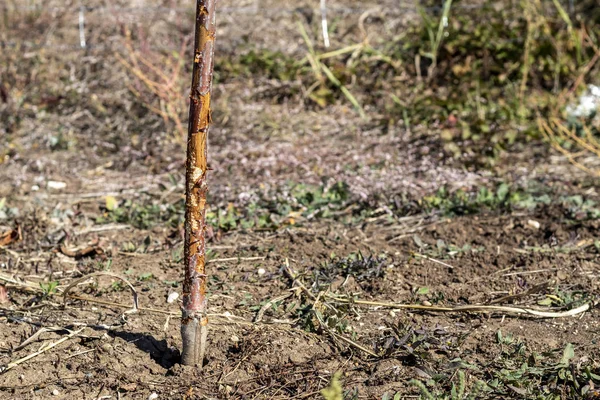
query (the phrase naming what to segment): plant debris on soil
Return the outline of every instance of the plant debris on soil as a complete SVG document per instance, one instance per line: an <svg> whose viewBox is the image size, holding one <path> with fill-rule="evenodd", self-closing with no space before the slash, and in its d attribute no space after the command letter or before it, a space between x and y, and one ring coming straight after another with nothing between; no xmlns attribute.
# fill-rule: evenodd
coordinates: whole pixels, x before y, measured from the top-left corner
<svg viewBox="0 0 600 400"><path fill-rule="evenodd" d="M0 399L454 399L600 399L600 283L600 197L597 186L599 113L568 115L581 93L600 83L600 19L595 2L527 1L392 2L326 1L330 47L324 47L318 2L262 1L219 2L213 109L209 153L209 348L202 370L180 366L180 301L183 264L184 167L194 5L162 0L87 1L83 6L52 0L48 2L7 0L0 9Z"/></svg>

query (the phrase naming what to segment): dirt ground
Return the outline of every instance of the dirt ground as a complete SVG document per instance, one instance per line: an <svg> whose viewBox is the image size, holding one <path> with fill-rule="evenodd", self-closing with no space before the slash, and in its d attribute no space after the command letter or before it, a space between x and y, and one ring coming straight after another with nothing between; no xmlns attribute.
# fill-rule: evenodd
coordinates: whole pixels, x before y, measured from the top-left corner
<svg viewBox="0 0 600 400"><path fill-rule="evenodd" d="M24 48L7 46L0 89L11 95L1 103L0 158L0 372L0 399L319 399L337 372L346 399L418 399L421 391L411 380L423 381L436 399L448 398L464 372L468 394L485 381L485 387L474 398L572 399L595 396L600 370L598 291L599 256L596 182L536 140L497 156L491 168L449 155L437 128L381 122L376 105L364 106L369 118L362 119L342 97L323 108L302 101L303 82L227 76L224 66L216 80L210 143L210 198L213 228L210 234L210 332L208 353L202 371L180 366L179 302L166 300L181 292L184 153L171 124L141 105L134 75L117 60L125 27L151 33L139 46L162 42L165 20L170 28L192 23L189 12L139 12L140 3L120 2L130 11L88 11L88 50L78 50L77 14L69 4L32 15L12 10L19 19L3 42L25 37L28 30L47 37ZM259 23L250 0L245 4L221 2L225 10L219 22L218 47L227 56L250 44L302 58L307 52L296 23L305 3L259 2L269 17ZM342 38L360 36L357 21L370 7L358 2L330 2ZM413 10L364 20L374 36L406 26ZM124 277L138 293L140 310L131 313L132 295L126 284L109 273ZM498 310L452 309L478 305L513 307ZM514 309L555 313L548 319ZM183 88L189 74L180 70ZM179 5L163 2L166 11ZM483 188L493 194L484 200ZM575 315L559 316L570 309Z"/></svg>

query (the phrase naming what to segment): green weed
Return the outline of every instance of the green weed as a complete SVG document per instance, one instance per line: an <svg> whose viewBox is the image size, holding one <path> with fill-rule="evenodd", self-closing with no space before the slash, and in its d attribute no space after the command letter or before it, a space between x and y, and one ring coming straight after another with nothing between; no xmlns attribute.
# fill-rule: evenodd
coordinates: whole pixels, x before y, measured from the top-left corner
<svg viewBox="0 0 600 400"><path fill-rule="evenodd" d="M560 353L560 359L556 361L555 352L537 354L530 351L524 342L509 335L505 336L499 331L496 336L500 347L500 352L495 362L499 366L489 372L491 378L487 383L497 395L508 397L518 396L525 399L545 399L584 398L591 393L592 388L600 382L599 372L594 365L585 359L575 363L576 348L569 342Z"/></svg>
<svg viewBox="0 0 600 400"><path fill-rule="evenodd" d="M164 205L153 203L136 203L131 200L125 200L122 204L112 209L103 208L103 214L96 218L96 223L100 224L109 223L125 223L139 229L148 229L158 224L175 227L182 221L184 212L183 201L173 204Z"/></svg>
<svg viewBox="0 0 600 400"><path fill-rule="evenodd" d="M59 283L56 281L50 281L48 282L40 282L39 284L42 291L44 297L49 296L56 293L57 292L57 288Z"/></svg>
<svg viewBox="0 0 600 400"><path fill-rule="evenodd" d="M430 382L435 388L430 390L424 383L418 380L414 379L409 382L419 390L421 394L421 399L428 400L474 400L480 398L485 393L487 386L482 380L476 380L471 386L470 390L467 390L467 381L465 373L461 370L459 370L456 375L456 381L452 383L449 392L433 382Z"/></svg>

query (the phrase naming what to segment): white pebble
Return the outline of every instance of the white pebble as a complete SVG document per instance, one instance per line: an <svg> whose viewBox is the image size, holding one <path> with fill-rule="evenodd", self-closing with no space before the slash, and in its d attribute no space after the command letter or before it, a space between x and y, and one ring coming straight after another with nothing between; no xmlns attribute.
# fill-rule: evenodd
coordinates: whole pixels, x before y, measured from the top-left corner
<svg viewBox="0 0 600 400"><path fill-rule="evenodd" d="M57 396L61 393L57 390L59 389L55 389L52 391L52 395Z"/></svg>
<svg viewBox="0 0 600 400"><path fill-rule="evenodd" d="M229 311L225 311L223 314L223 316L228 317L230 317L232 315Z"/></svg>
<svg viewBox="0 0 600 400"><path fill-rule="evenodd" d="M532 220L528 220L527 223L529 226L535 229L539 229L541 225L540 224L538 221Z"/></svg>
<svg viewBox="0 0 600 400"><path fill-rule="evenodd" d="M173 292L169 294L167 299L167 303L171 304L172 303L176 301L179 297L179 293L175 292Z"/></svg>
<svg viewBox="0 0 600 400"><path fill-rule="evenodd" d="M267 271L263 268L259 268L257 272L259 276L261 276L265 274L266 272Z"/></svg>
<svg viewBox="0 0 600 400"><path fill-rule="evenodd" d="M48 181L47 183L47 187L50 189L54 189L58 190L63 189L67 187L67 185L65 182L53 181Z"/></svg>
<svg viewBox="0 0 600 400"><path fill-rule="evenodd" d="M157 393L153 392L153 393L149 395L148 400L154 400L158 398L160 396Z"/></svg>
<svg viewBox="0 0 600 400"><path fill-rule="evenodd" d="M38 191L40 189L38 185L32 185L31 190L34 191Z"/></svg>

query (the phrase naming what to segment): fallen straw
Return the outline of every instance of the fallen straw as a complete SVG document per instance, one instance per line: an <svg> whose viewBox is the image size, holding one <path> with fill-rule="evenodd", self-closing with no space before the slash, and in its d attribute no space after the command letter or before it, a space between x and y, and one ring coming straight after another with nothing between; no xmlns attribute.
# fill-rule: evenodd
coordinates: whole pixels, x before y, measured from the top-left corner
<svg viewBox="0 0 600 400"><path fill-rule="evenodd" d="M419 310L433 312L446 312L450 313L465 312L481 313L502 312L512 314L520 314L531 315L544 318L561 318L575 316L585 312L591 308L591 304L587 303L581 306L566 311L556 312L542 311L528 308L490 305L473 305L448 307L430 306L415 304L401 304L353 299L338 297L331 294L326 294L326 297L341 303L383 307L397 309L406 309Z"/></svg>
<svg viewBox="0 0 600 400"><path fill-rule="evenodd" d="M137 292L131 283L125 278L117 274L109 272L96 272L84 276L71 282L64 290L63 295L63 303L67 302L66 301L67 297L75 297L73 296L68 296L70 290L78 284L87 280L92 277L103 276L109 276L120 280L127 284L131 291L133 296L133 308L125 313L132 313L138 311L138 296Z"/></svg>
<svg viewBox="0 0 600 400"><path fill-rule="evenodd" d="M0 367L0 374L4 373L13 368L51 349L79 334L84 328L72 332L68 335L62 338L57 341L44 346L39 350L24 357L20 359L14 361L8 364L4 367Z"/></svg>

